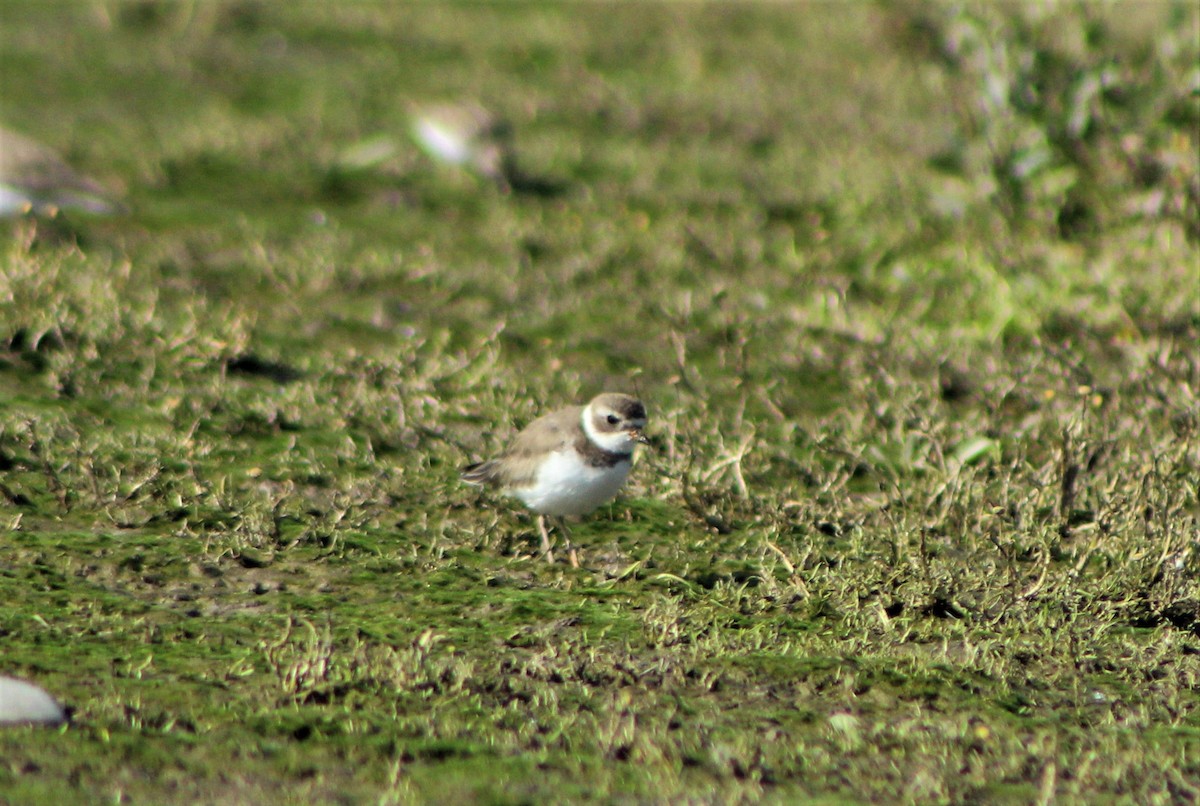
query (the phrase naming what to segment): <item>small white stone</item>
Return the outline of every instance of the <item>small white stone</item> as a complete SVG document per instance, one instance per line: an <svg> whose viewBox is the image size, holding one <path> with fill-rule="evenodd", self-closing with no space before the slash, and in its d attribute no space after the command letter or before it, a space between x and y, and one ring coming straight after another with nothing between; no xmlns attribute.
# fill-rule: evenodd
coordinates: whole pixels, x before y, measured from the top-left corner
<svg viewBox="0 0 1200 806"><path fill-rule="evenodd" d="M0 676L0 725L31 724L58 725L66 720L66 714L60 704L44 690L28 682L7 676Z"/></svg>

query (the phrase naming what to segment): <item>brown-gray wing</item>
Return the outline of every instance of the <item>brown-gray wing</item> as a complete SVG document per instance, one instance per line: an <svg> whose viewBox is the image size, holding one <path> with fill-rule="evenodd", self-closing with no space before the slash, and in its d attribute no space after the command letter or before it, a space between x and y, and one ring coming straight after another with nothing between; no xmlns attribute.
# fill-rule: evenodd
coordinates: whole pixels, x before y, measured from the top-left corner
<svg viewBox="0 0 1200 806"><path fill-rule="evenodd" d="M546 454L572 446L584 407L576 406L549 413L533 421L516 436L499 460L500 467L496 469L499 483L506 487L517 488L532 484L536 479L541 462Z"/></svg>

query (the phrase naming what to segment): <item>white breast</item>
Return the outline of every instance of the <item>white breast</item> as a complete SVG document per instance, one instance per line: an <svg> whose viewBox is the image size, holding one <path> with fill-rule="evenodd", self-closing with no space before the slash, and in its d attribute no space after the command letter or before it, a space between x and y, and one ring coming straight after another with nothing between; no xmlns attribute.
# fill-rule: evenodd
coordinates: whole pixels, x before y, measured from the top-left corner
<svg viewBox="0 0 1200 806"><path fill-rule="evenodd" d="M626 460L609 467L594 467L587 465L572 447L551 454L539 469L537 480L531 487L515 490L514 494L535 512L553 516L580 515L591 511L615 497L629 474L631 462Z"/></svg>
<svg viewBox="0 0 1200 806"><path fill-rule="evenodd" d="M451 164L464 164L471 156L471 145L462 132L423 117L414 124L414 131L420 144L435 157Z"/></svg>

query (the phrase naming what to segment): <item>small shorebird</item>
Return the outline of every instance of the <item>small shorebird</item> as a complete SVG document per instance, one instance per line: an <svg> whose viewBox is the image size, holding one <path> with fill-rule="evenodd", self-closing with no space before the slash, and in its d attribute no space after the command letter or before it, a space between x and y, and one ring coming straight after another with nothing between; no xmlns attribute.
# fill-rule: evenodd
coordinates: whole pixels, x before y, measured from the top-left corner
<svg viewBox="0 0 1200 806"><path fill-rule="evenodd" d="M510 188L510 175L514 168L511 125L475 102L430 104L416 110L411 114L411 133L415 141L429 156L443 163L470 168L495 183L504 191Z"/></svg>
<svg viewBox="0 0 1200 806"><path fill-rule="evenodd" d="M641 401L631 395L610 392L598 395L585 406L573 406L554 411L535 420L518 433L507 449L497 458L464 467L461 477L468 483L493 486L505 494L518 498L537 515L542 549L548 562L554 562L545 517L555 518L566 536L562 517L586 514L615 497L629 474L635 444L648 442L643 433L646 422L646 411ZM578 568L577 554L567 537L567 548L571 565Z"/></svg>
<svg viewBox="0 0 1200 806"><path fill-rule="evenodd" d="M68 720L69 714L52 696L39 687L27 681L5 675L0 675L0 725L58 725Z"/></svg>
<svg viewBox="0 0 1200 806"><path fill-rule="evenodd" d="M37 215L54 217L60 209L77 209L96 214L109 214L123 211L121 204L113 200L107 190L94 180L78 173L53 149L24 135L0 126L0 217L24 215L31 212Z"/></svg>

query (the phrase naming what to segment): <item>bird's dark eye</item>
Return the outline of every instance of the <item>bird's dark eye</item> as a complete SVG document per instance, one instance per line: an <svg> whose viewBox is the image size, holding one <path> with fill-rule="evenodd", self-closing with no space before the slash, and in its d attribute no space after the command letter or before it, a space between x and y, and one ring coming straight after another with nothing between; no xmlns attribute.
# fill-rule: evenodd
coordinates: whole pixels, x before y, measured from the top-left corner
<svg viewBox="0 0 1200 806"><path fill-rule="evenodd" d="M609 414L606 419L610 425L615 425L621 420L618 416L614 414Z"/></svg>

